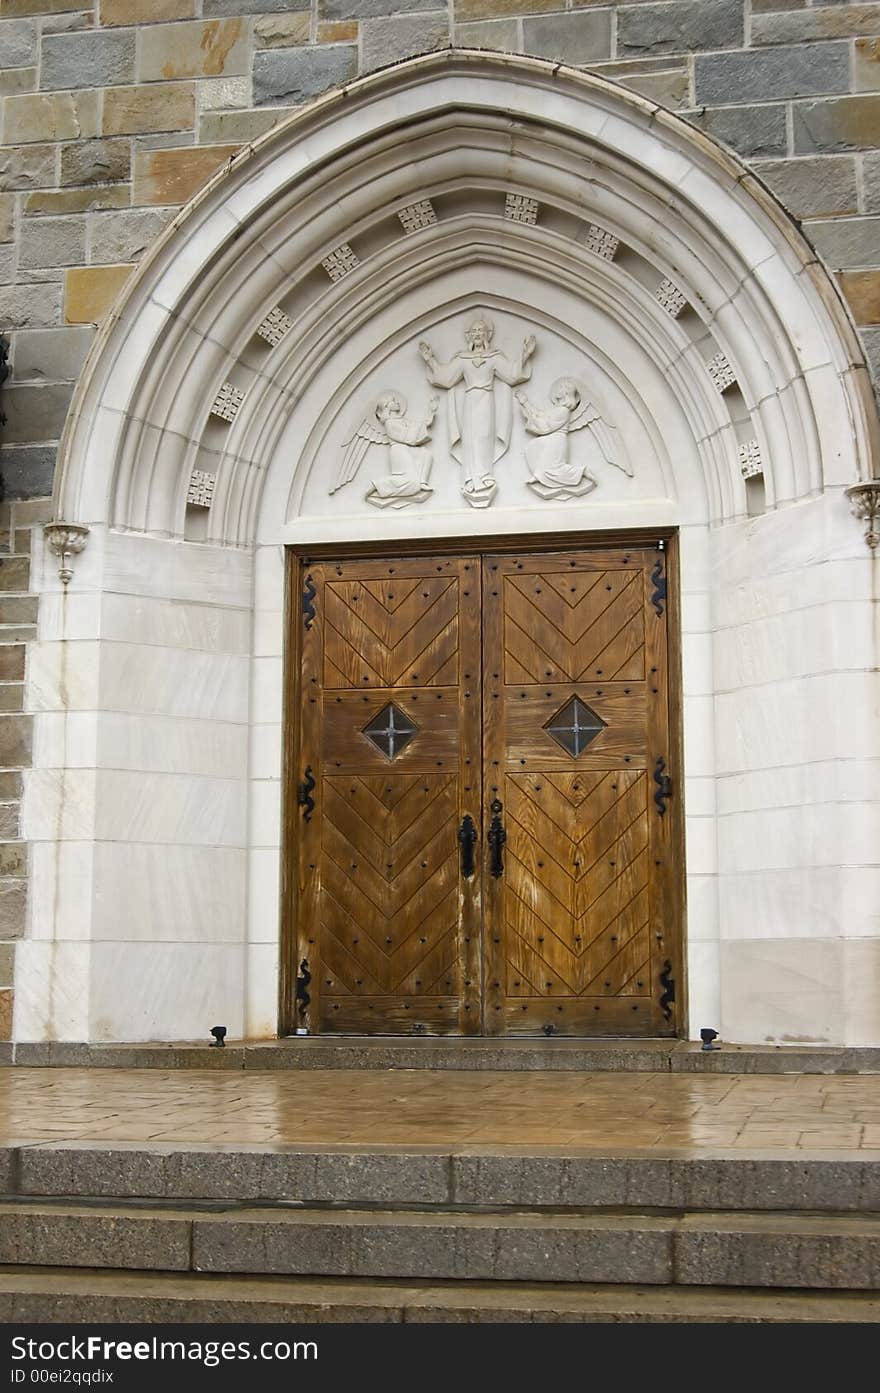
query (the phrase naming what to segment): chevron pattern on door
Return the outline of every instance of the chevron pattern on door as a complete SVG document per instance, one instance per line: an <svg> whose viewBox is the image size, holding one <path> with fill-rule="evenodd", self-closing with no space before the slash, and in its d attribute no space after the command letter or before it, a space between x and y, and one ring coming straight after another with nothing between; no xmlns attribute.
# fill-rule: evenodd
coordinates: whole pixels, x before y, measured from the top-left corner
<svg viewBox="0 0 880 1393"><path fill-rule="evenodd" d="M459 832L465 814L480 823L480 570L478 558L427 558L415 560L347 561L310 566L314 616L300 632L302 677L299 716L299 769L312 769L314 808L298 822L297 963L307 962L309 1003L300 1015L307 1029L323 1032L413 1034L478 1033L480 1026L480 878L461 878Z"/></svg>
<svg viewBox="0 0 880 1393"><path fill-rule="evenodd" d="M397 574L385 578L332 581L325 588L324 686L335 688L451 685L458 682L458 587L455 580L447 576L404 577Z"/></svg>
<svg viewBox="0 0 880 1393"><path fill-rule="evenodd" d="M551 996L555 999L643 994L650 965L648 822L644 771L511 776L507 781L507 852L504 910L511 997Z"/></svg>
<svg viewBox="0 0 880 1393"><path fill-rule="evenodd" d="M590 678L643 680L645 647L644 594L641 569L618 569L517 574L505 578L504 613L505 681L512 683L582 681Z"/></svg>
<svg viewBox="0 0 880 1393"><path fill-rule="evenodd" d="M659 1003L665 943L675 939L672 818L661 819L652 800L654 762L668 750L665 618L652 602L657 551L639 548L484 558L484 797L498 799L505 839L502 873L486 885L486 1030L492 1034L644 1035L670 1033L671 1025Z"/></svg>

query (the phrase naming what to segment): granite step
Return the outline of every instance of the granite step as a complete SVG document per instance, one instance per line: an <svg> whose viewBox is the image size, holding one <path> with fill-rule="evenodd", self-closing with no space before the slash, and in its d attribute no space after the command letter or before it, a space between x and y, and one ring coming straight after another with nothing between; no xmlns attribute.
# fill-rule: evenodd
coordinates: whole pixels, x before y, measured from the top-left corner
<svg viewBox="0 0 880 1393"><path fill-rule="evenodd" d="M297 1325L364 1322L403 1323L575 1323L608 1322L643 1323L717 1322L732 1323L880 1323L880 1301L874 1293L840 1292L818 1294L795 1291L619 1285L425 1282L404 1284L374 1280L334 1280L319 1278L206 1276L194 1274L125 1273L84 1269L62 1271L34 1267L11 1271L0 1267L0 1321L21 1323L112 1322L169 1324L182 1323L283 1323Z"/></svg>
<svg viewBox="0 0 880 1393"><path fill-rule="evenodd" d="M524 1038L499 1040L483 1038L322 1036L243 1041L227 1040L222 1050L207 1041L90 1044L81 1042L0 1043L0 1066L113 1068L312 1071L329 1069L493 1071L650 1072L698 1074L859 1074L880 1072L880 1048L753 1044L720 1042L707 1052L699 1042L674 1039L610 1039Z"/></svg>
<svg viewBox="0 0 880 1393"><path fill-rule="evenodd" d="M721 1213L684 1214L508 1211L504 1213L357 1209L239 1208L213 1211L139 1206L9 1203L0 1203L0 1265L8 1268L38 1261L46 1268L105 1268L132 1271L447 1281L616 1284L880 1290L880 1215Z"/></svg>
<svg viewBox="0 0 880 1393"><path fill-rule="evenodd" d="M12 1144L0 1148L0 1195L118 1200L295 1202L308 1206L331 1204L358 1206L558 1209L633 1207L683 1211L814 1211L834 1213L880 1213L880 1153L698 1151L652 1149L601 1152L585 1149L548 1148L525 1153L519 1147L447 1147L114 1143L73 1141Z"/></svg>

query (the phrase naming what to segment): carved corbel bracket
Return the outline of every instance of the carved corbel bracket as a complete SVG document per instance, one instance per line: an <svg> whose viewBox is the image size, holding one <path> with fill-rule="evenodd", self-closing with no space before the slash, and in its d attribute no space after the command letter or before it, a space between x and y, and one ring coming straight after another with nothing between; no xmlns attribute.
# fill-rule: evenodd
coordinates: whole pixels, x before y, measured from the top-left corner
<svg viewBox="0 0 880 1393"><path fill-rule="evenodd" d="M865 524L865 538L869 547L875 549L880 543L880 479L874 479L847 487L844 492L849 500L854 517Z"/></svg>
<svg viewBox="0 0 880 1393"><path fill-rule="evenodd" d="M64 586L67 586L73 575L73 571L68 563L69 559L81 553L85 547L90 530L86 525L57 520L44 524L43 530L48 547L60 562L58 574Z"/></svg>

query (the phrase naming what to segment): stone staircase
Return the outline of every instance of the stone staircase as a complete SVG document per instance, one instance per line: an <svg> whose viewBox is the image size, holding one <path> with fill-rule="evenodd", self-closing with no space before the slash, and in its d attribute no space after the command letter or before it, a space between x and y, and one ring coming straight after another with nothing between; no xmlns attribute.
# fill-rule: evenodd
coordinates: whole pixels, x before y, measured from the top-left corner
<svg viewBox="0 0 880 1393"><path fill-rule="evenodd" d="M511 1148L463 1149L104 1145L95 1142L22 1145L6 1149L5 1193L0 1203L0 1321L256 1322L717 1321L879 1322L880 1313L880 1159L672 1154L514 1154Z"/></svg>

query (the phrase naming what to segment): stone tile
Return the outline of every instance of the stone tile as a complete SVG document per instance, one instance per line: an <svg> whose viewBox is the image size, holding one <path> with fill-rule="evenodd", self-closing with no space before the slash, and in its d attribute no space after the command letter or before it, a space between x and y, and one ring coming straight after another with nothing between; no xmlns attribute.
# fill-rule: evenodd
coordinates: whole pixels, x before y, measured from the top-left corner
<svg viewBox="0 0 880 1393"><path fill-rule="evenodd" d="M42 1265L62 1267L117 1267L122 1263L126 1269L185 1271L189 1269L191 1222L188 1217L153 1211L92 1211L71 1206L62 1211L47 1205L0 1205L0 1262L12 1264L29 1263L37 1253Z"/></svg>
<svg viewBox="0 0 880 1393"><path fill-rule="evenodd" d="M819 158L804 158L756 163L751 167L795 218L825 216L858 212L858 193L854 158L847 156L828 156Z"/></svg>
<svg viewBox="0 0 880 1393"><path fill-rule="evenodd" d="M60 181L62 185L97 185L104 186L128 180L131 172L131 159L130 142L119 139L94 139L65 144L62 148L60 158Z"/></svg>
<svg viewBox="0 0 880 1393"><path fill-rule="evenodd" d="M56 184L56 172L57 154L55 145L0 148L0 191L51 186Z"/></svg>
<svg viewBox="0 0 880 1393"><path fill-rule="evenodd" d="M12 557L0 557L0 592L21 591L25 592L29 589L30 559L26 556L16 556ZM1 680L13 680L10 676Z"/></svg>
<svg viewBox="0 0 880 1393"><path fill-rule="evenodd" d="M864 212L869 213L880 213L880 152L874 153L865 153L862 159L862 178L864 205Z"/></svg>
<svg viewBox="0 0 880 1393"><path fill-rule="evenodd" d="M97 263L118 263L138 260L156 239L175 213L173 209L134 209L122 212L97 213L89 218L90 256Z"/></svg>
<svg viewBox="0 0 880 1393"><path fill-rule="evenodd" d="M254 60L254 82L253 97L255 106L272 105L298 105L335 86L341 85L353 79L357 73L358 51L354 45L342 45L321 49L301 49L271 50L257 53Z"/></svg>
<svg viewBox="0 0 880 1393"><path fill-rule="evenodd" d="M104 94L103 121L103 134L108 135L137 134L150 132L173 131L193 127L195 120L195 84L190 82L122 87L108 90Z"/></svg>
<svg viewBox="0 0 880 1393"><path fill-rule="evenodd" d="M86 138L97 135L98 103L96 91L37 94L8 97L4 103L4 139L11 145Z"/></svg>
<svg viewBox="0 0 880 1393"><path fill-rule="evenodd" d="M846 42L831 42L754 51L696 55L695 63L695 96L698 104L719 105L780 100L815 95L845 93L849 86L849 51Z"/></svg>
<svg viewBox="0 0 880 1393"><path fill-rule="evenodd" d="M415 15L399 15L389 18L367 19L361 23L362 46L361 72L366 73L392 62L448 46L449 36L447 10Z"/></svg>
<svg viewBox="0 0 880 1393"><path fill-rule="evenodd" d="M750 33L751 46L793 43L808 41L880 34L880 3L848 3L844 2L815 8L799 13L754 15Z"/></svg>
<svg viewBox="0 0 880 1393"><path fill-rule="evenodd" d="M0 774L0 802L7 803L19 800L22 792L22 778L20 773L16 772L5 771ZM9 837L18 837L18 814L17 809L6 808L4 819L0 823L0 834Z"/></svg>
<svg viewBox="0 0 880 1393"><path fill-rule="evenodd" d="M137 78L141 82L197 77L213 77L245 74L248 69L248 29L244 19L235 18L153 26L140 30Z"/></svg>
<svg viewBox="0 0 880 1393"><path fill-rule="evenodd" d="M18 938L24 934L26 925L27 890L27 881L23 879L0 880L0 938L5 939ZM4 719L15 719L9 716Z"/></svg>
<svg viewBox="0 0 880 1393"><path fill-rule="evenodd" d="M25 218L22 223L19 258L21 267L64 266L83 264L86 260L85 239L85 220L80 217L70 216L66 217L42 217L38 219Z"/></svg>
<svg viewBox="0 0 880 1393"><path fill-rule="evenodd" d="M786 155L787 149L786 111L781 105L761 105L757 106L731 106L704 109L699 112L684 112L685 119L723 144L727 145L744 158L755 158Z"/></svg>
<svg viewBox="0 0 880 1393"><path fill-rule="evenodd" d="M84 29L91 29L95 27L95 12L93 8L69 12L62 11L54 14L46 14L42 21L42 35L47 35L73 32ZM51 1L40 8L47 11L50 7ZM1 6L4 0L0 0ZM91 0L86 1L91 4Z"/></svg>
<svg viewBox="0 0 880 1393"><path fill-rule="evenodd" d="M523 20L523 39L525 52L529 54L582 65L609 58L611 53L611 10L593 13L557 14Z"/></svg>
<svg viewBox="0 0 880 1393"><path fill-rule="evenodd" d="M792 115L794 154L833 153L873 147L877 142L880 129L880 94L844 97L838 100L796 103Z"/></svg>
<svg viewBox="0 0 880 1393"><path fill-rule="evenodd" d="M13 1021L14 993L11 988L0 990L0 1041L10 1041L12 1037Z"/></svg>
<svg viewBox="0 0 880 1393"><path fill-rule="evenodd" d="M98 324L112 305L133 268L127 265L74 268L67 273L65 288L65 322L69 324L91 323Z"/></svg>
<svg viewBox="0 0 880 1393"><path fill-rule="evenodd" d="M318 24L316 38L318 43L333 43L358 41L359 27L357 20L322 22Z"/></svg>
<svg viewBox="0 0 880 1393"><path fill-rule="evenodd" d="M880 271L865 271L842 272L836 278L852 312L857 325L880 325Z"/></svg>
<svg viewBox="0 0 880 1393"><path fill-rule="evenodd" d="M209 112L200 118L199 129L199 140L205 144L219 144L231 142L237 145L250 143L275 126L289 114L287 109L281 107L254 111L241 111Z"/></svg>
<svg viewBox="0 0 880 1393"><path fill-rule="evenodd" d="M141 205L178 205L185 202L207 183L210 179L237 151L237 145L223 145L148 151L138 151L135 158L134 189L134 203Z"/></svg>
<svg viewBox="0 0 880 1393"><path fill-rule="evenodd" d="M20 842L0 842L0 877L15 876L27 876L27 843Z"/></svg>
<svg viewBox="0 0 880 1393"><path fill-rule="evenodd" d="M34 623L37 617L38 603L37 597L24 597L12 595L0 596L0 622L4 625L17 625ZM4 767L1 759L0 767ZM18 641L16 638L9 641Z"/></svg>
<svg viewBox="0 0 880 1393"><path fill-rule="evenodd" d="M672 3L649 3L630 8L625 6L619 8L617 18L617 56L688 52L741 47L744 41L744 25L743 8L739 0L673 0Z"/></svg>
<svg viewBox="0 0 880 1393"><path fill-rule="evenodd" d="M131 185L125 184L55 191L42 190L28 194L25 199L24 214L54 214L79 213L104 209L112 209L129 206L131 199Z"/></svg>
<svg viewBox="0 0 880 1393"><path fill-rule="evenodd" d="M205 16L221 16L258 14L266 12L284 12L291 0L203 0L203 12Z"/></svg>
<svg viewBox="0 0 880 1393"><path fill-rule="evenodd" d="M266 48L295 46L309 43L311 28L311 10L302 10L289 13L263 14L254 20L254 44L257 49Z"/></svg>
<svg viewBox="0 0 880 1393"><path fill-rule="evenodd" d="M519 42L517 20L511 18L492 21L456 24L454 33L455 43L461 47L511 52L516 51Z"/></svg>
<svg viewBox="0 0 880 1393"><path fill-rule="evenodd" d="M856 92L865 91L875 91L880 89L880 39L867 37L856 40L853 46L853 87Z"/></svg>
<svg viewBox="0 0 880 1393"><path fill-rule="evenodd" d="M37 68L19 68L6 70L0 69L0 96L4 96L32 92L37 89Z"/></svg>
<svg viewBox="0 0 880 1393"><path fill-rule="evenodd" d="M48 90L110 86L132 81L134 75L135 53L135 30L119 31L95 31L44 37L41 50L41 87Z"/></svg>
<svg viewBox="0 0 880 1393"><path fill-rule="evenodd" d="M37 23L33 20L10 20L3 25L2 36L2 67L7 68L29 67L37 62L38 36Z"/></svg>
<svg viewBox="0 0 880 1393"><path fill-rule="evenodd" d="M15 197L11 194L0 194L0 243L10 242L14 239Z"/></svg>
<svg viewBox="0 0 880 1393"><path fill-rule="evenodd" d="M13 385L4 386L3 407L7 417L3 438L5 444L14 443L26 444L58 439L63 428L72 391L71 384Z"/></svg>
<svg viewBox="0 0 880 1393"><path fill-rule="evenodd" d="M835 270L875 266L880 264L880 218L860 217L822 221L806 221L803 225L805 232L828 265Z"/></svg>
<svg viewBox="0 0 880 1393"><path fill-rule="evenodd" d="M806 8L808 0L751 0L752 14L759 14L777 11L788 11Z"/></svg>
<svg viewBox="0 0 880 1393"><path fill-rule="evenodd" d="M104 27L145 24L192 18L196 12L196 0L100 0L100 24Z"/></svg>
<svg viewBox="0 0 880 1393"><path fill-rule="evenodd" d="M455 18L458 23L517 15L531 15L560 9L560 0L455 0Z"/></svg>
<svg viewBox="0 0 880 1393"><path fill-rule="evenodd" d="M0 986L7 988L13 984L15 943L0 943Z"/></svg>
<svg viewBox="0 0 880 1393"><path fill-rule="evenodd" d="M25 665L25 646L20 644L0 644L0 681L23 681ZM27 590L29 566L25 573L24 583L21 588ZM6 835L0 826L0 837Z"/></svg>
<svg viewBox="0 0 880 1393"><path fill-rule="evenodd" d="M250 106L250 78L245 76L202 80L198 84L198 101L200 116L212 110L244 109Z"/></svg>
<svg viewBox="0 0 880 1393"><path fill-rule="evenodd" d="M0 446L0 478L3 482L4 496L8 499L22 499L44 497L52 492L57 447L43 445L34 447L16 447Z"/></svg>

